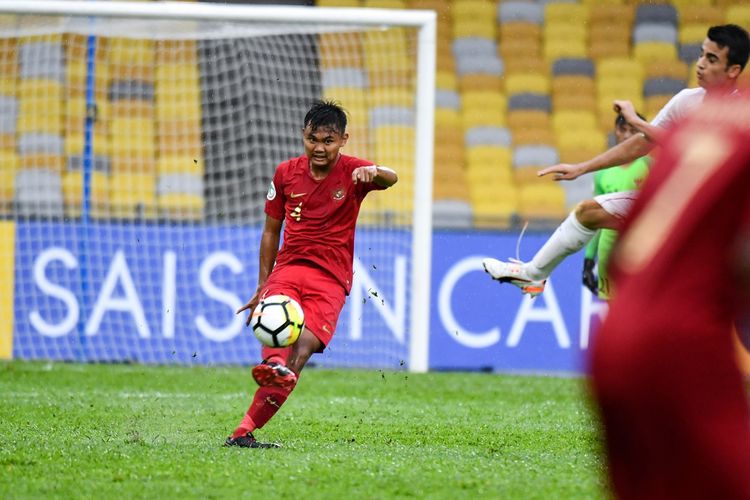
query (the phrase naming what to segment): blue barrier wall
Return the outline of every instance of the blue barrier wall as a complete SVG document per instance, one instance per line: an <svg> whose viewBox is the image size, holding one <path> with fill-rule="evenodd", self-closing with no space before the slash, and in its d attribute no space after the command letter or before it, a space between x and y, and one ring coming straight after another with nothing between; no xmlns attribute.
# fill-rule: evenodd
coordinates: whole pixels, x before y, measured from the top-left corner
<svg viewBox="0 0 750 500"><path fill-rule="evenodd" d="M258 343L234 313L256 286L258 228L97 224L86 227L69 224L19 223L16 228L16 260L13 357L92 361L135 361L149 363L216 363L249 364L259 360ZM523 298L515 287L494 283L481 271L481 259L487 255L505 258L515 255L516 234L436 232L434 236L429 363L431 369L456 369L537 372L582 372L590 329L602 307L580 284L580 256L572 257L558 269L543 295L535 299ZM326 354L312 358L321 365L398 368L408 360L409 299L408 295L409 233L390 232L385 235L364 229L357 234L354 288L342 314L334 340ZM529 258L547 235L530 234L522 242L522 258ZM80 285L83 265L89 280L87 288ZM81 238L97 245L77 245Z"/></svg>

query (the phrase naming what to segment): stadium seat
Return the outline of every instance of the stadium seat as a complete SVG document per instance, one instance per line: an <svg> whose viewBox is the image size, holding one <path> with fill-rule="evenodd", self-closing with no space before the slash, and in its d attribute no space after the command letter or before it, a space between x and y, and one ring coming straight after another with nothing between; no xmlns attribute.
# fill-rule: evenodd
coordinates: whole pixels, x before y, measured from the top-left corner
<svg viewBox="0 0 750 500"><path fill-rule="evenodd" d="M658 95L665 95L672 96L685 88L685 84L684 80L669 78L654 78L652 79L647 79L644 83L643 90L643 94L645 98Z"/></svg>
<svg viewBox="0 0 750 500"><path fill-rule="evenodd" d="M8 215L15 195L15 178L20 166L20 161L16 152L11 150L0 150L0 214Z"/></svg>
<svg viewBox="0 0 750 500"><path fill-rule="evenodd" d="M669 23L652 23L644 22L635 26L633 32L633 41L635 45L645 42L665 42L673 45L676 44L678 39L676 26Z"/></svg>
<svg viewBox="0 0 750 500"><path fill-rule="evenodd" d="M459 87L462 93L469 91L490 91L501 92L504 87L503 78L499 75L493 75L487 74L475 73L473 74L461 75L459 79Z"/></svg>
<svg viewBox="0 0 750 500"><path fill-rule="evenodd" d="M706 29L711 26L721 24L725 22L725 8L713 5L713 0L705 0L702 5L697 3L686 5L678 5L680 24L681 27L690 26L695 24L704 26ZM705 29L703 34L705 38Z"/></svg>
<svg viewBox="0 0 750 500"><path fill-rule="evenodd" d="M462 128L464 130L468 130L475 127L486 126L491 126L502 127L506 125L506 114L503 109L499 108L495 109L489 107L484 109L476 108L471 108L465 109L461 112Z"/></svg>
<svg viewBox="0 0 750 500"><path fill-rule="evenodd" d="M510 147L512 143L512 137L510 132L507 128L495 126L476 126L466 130L464 138L466 147L479 146L501 146Z"/></svg>
<svg viewBox="0 0 750 500"><path fill-rule="evenodd" d="M155 175L143 173L114 173L110 178L110 198L111 216L118 218L132 219L151 218L156 217Z"/></svg>
<svg viewBox="0 0 750 500"><path fill-rule="evenodd" d="M644 68L644 79L661 78L671 78L686 81L688 74L688 67L686 63L680 60L666 61L661 60L647 63Z"/></svg>
<svg viewBox="0 0 750 500"><path fill-rule="evenodd" d="M540 110L527 110L520 110L508 111L507 118L508 127L514 136L520 132L527 130L538 130L545 129L549 130L550 126L550 113Z"/></svg>
<svg viewBox="0 0 750 500"><path fill-rule="evenodd" d="M732 5L727 7L726 14L726 23L732 23L737 24L746 28L750 25L750 3L745 5Z"/></svg>
<svg viewBox="0 0 750 500"><path fill-rule="evenodd" d="M111 134L110 149L112 156L132 156L153 158L155 153L155 133L153 120L138 118L116 118L111 120L110 127Z"/></svg>
<svg viewBox="0 0 750 500"><path fill-rule="evenodd" d="M648 120L652 120L674 95L672 94L659 94L650 96L644 98L644 106L642 113Z"/></svg>
<svg viewBox="0 0 750 500"><path fill-rule="evenodd" d="M198 61L198 42L195 40L157 40L155 48L156 56L157 76L159 67L171 64L185 64L197 67Z"/></svg>
<svg viewBox="0 0 750 500"><path fill-rule="evenodd" d="M186 173L160 174L157 186L159 216L174 220L197 220L202 218L204 205L203 188L203 176Z"/></svg>
<svg viewBox="0 0 750 500"><path fill-rule="evenodd" d="M454 200L438 199L433 204L432 212L433 220L433 227L441 229L471 229L473 221L473 215L471 205L465 201L459 200Z"/></svg>
<svg viewBox="0 0 750 500"><path fill-rule="evenodd" d="M523 184L519 185L518 194L518 213L521 218L561 220L567 216L567 209L564 189L560 186L554 183L547 182L543 183L539 183Z"/></svg>
<svg viewBox="0 0 750 500"><path fill-rule="evenodd" d="M69 217L80 217L82 204L83 182L81 171L73 172L68 171L62 176L62 184L65 215ZM91 181L90 216L97 218L104 218L109 216L109 196L110 190L109 177L106 173L96 171L92 172Z"/></svg>
<svg viewBox="0 0 750 500"><path fill-rule="evenodd" d="M91 168L94 171L109 174L111 170L111 162L109 158L110 157L93 154L89 160ZM84 156L81 154L74 154L67 157L66 166L66 172L76 171L80 171L83 169L84 161Z"/></svg>
<svg viewBox="0 0 750 500"><path fill-rule="evenodd" d="M589 7L583 4L562 2L549 2L544 5L545 24L565 23L576 24L586 26L589 21Z"/></svg>
<svg viewBox="0 0 750 500"><path fill-rule="evenodd" d="M595 130L598 128L598 120L595 114L588 111L574 110L562 111L555 111L552 115L552 127L556 135L567 132Z"/></svg>
<svg viewBox="0 0 750 500"><path fill-rule="evenodd" d="M25 79L37 79L58 81L63 82L65 74L64 53L63 48L61 43L52 41L29 41L19 43L18 48L19 74L20 78Z"/></svg>
<svg viewBox="0 0 750 500"><path fill-rule="evenodd" d="M522 22L542 25L544 21L544 9L542 5L518 1L504 1L499 3L497 12L498 20L501 25L510 22Z"/></svg>
<svg viewBox="0 0 750 500"><path fill-rule="evenodd" d="M15 200L16 214L21 217L63 218L64 213L61 175L57 172L41 169L21 169L17 171L15 179Z"/></svg>
<svg viewBox="0 0 750 500"><path fill-rule="evenodd" d="M436 108L442 108L459 109L461 105L461 96L454 90L446 90L437 88L435 92L435 104Z"/></svg>
<svg viewBox="0 0 750 500"><path fill-rule="evenodd" d="M65 137L64 152L67 155L78 155L83 154L85 138L83 132L67 133ZM94 133L91 137L92 148L95 155L109 156L109 139L106 134Z"/></svg>
<svg viewBox="0 0 750 500"><path fill-rule="evenodd" d="M550 80L548 76L544 74L534 73L515 73L506 75L505 82L505 91L509 95L525 93L548 94L550 91Z"/></svg>
<svg viewBox="0 0 750 500"><path fill-rule="evenodd" d="M678 26L678 14L677 10L673 5L666 3L657 4L641 3L636 8L634 23L636 25L644 23L665 23L674 26Z"/></svg>
<svg viewBox="0 0 750 500"><path fill-rule="evenodd" d="M17 38L0 38L0 95L13 96L16 94L16 83L18 79L18 71Z"/></svg>
<svg viewBox="0 0 750 500"><path fill-rule="evenodd" d="M474 37L493 40L497 37L496 33L497 29L495 24L491 20L491 18L481 17L477 17L472 19L464 19L458 20L454 18L453 29L453 34L455 38L468 37ZM455 5L462 5L462 3L458 3Z"/></svg>
<svg viewBox="0 0 750 500"><path fill-rule="evenodd" d="M362 33L357 32L355 33L323 33L318 35L318 49L322 68L341 67L348 67L365 68L365 63L362 40L363 36ZM341 45L352 48L343 55L340 49Z"/></svg>
<svg viewBox="0 0 750 500"><path fill-rule="evenodd" d="M595 67L593 62L587 58L561 58L554 61L552 65L552 73L553 77L574 76L582 76L590 78L594 78L595 74Z"/></svg>
<svg viewBox="0 0 750 500"><path fill-rule="evenodd" d="M643 64L665 60L669 61L676 60L678 56L676 45L666 42L642 42L634 45L633 50L634 57Z"/></svg>
<svg viewBox="0 0 750 500"><path fill-rule="evenodd" d="M554 133L548 128L538 128L536 129L527 129L515 130L512 132L513 142L514 146L537 145L548 145L554 147L556 142L555 140Z"/></svg>
<svg viewBox="0 0 750 500"><path fill-rule="evenodd" d="M510 95L508 102L508 111L525 110L538 110L547 112L551 112L551 101L549 95L545 94L529 93L520 93L516 94Z"/></svg>
<svg viewBox="0 0 750 500"><path fill-rule="evenodd" d="M474 219L474 227L490 229L506 229L512 225L517 213L517 190L514 184L488 183L470 185L470 190Z"/></svg>

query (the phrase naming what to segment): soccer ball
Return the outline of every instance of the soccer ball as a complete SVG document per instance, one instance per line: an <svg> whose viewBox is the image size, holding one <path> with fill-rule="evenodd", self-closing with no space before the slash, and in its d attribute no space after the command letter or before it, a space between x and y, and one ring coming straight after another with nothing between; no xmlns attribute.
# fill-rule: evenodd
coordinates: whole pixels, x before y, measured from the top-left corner
<svg viewBox="0 0 750 500"><path fill-rule="evenodd" d="M286 347L296 342L304 327L304 313L298 302L292 298L285 295L272 295L261 300L254 310L251 323L254 334L259 341L268 347Z"/></svg>

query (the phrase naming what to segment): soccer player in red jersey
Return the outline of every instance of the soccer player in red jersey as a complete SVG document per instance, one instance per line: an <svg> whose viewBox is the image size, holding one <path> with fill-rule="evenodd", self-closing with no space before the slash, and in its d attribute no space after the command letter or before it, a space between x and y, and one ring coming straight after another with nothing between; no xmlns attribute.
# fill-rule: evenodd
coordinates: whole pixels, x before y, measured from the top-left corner
<svg viewBox="0 0 750 500"><path fill-rule="evenodd" d="M736 362L732 325L750 311L750 98L747 94L704 103L685 121L670 131L626 222L612 264L617 289L604 324L593 341L590 366L592 390L602 418L611 483L617 498L693 498L750 499L750 409L742 376Z"/></svg>
<svg viewBox="0 0 750 500"><path fill-rule="evenodd" d="M285 161L278 166L267 194L265 211L267 216L260 243L258 284L255 294L238 312L253 311L262 297L277 294L289 295L300 303L305 314L305 327L296 343L286 348L262 347L263 361L252 369L252 374L259 387L245 416L224 445L257 448L275 447L279 445L257 441L252 432L264 426L286 400L296 384L301 371L313 353L322 352L334 334L339 315L352 284L355 226L362 201L370 191L388 188L397 182L397 175L393 170L356 157L341 155L340 150L348 141L346 113L335 102L316 101L304 118L303 137L304 155ZM284 229L283 246L279 249L282 225Z"/></svg>

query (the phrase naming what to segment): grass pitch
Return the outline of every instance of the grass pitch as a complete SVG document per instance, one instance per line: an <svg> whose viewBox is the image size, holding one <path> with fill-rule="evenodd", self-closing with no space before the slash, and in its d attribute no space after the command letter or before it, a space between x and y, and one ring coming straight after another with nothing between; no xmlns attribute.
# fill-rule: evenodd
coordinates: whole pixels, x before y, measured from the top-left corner
<svg viewBox="0 0 750 500"><path fill-rule="evenodd" d="M403 372L306 370L288 402L257 436L284 444L277 450L223 448L222 444L247 409L254 386L247 368L203 367L170 367L10 362L0 364L0 498L54 497L119 498L388 498L602 498L606 496L595 420L587 402L582 379L455 373L408 374Z"/></svg>

